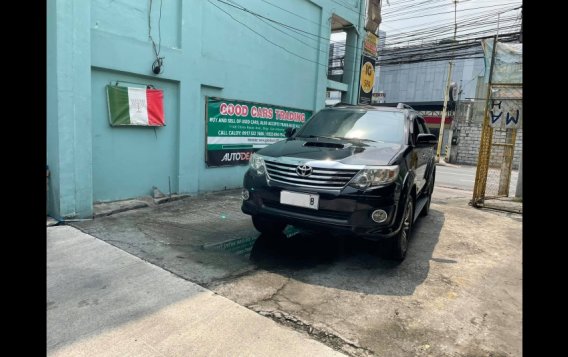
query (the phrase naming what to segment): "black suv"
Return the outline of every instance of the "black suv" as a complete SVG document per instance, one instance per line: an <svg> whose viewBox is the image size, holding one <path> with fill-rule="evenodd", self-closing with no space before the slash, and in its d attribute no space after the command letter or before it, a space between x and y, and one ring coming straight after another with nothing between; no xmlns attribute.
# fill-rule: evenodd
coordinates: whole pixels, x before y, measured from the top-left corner
<svg viewBox="0 0 568 357"><path fill-rule="evenodd" d="M435 178L435 154L436 136L430 133L422 117L408 105L399 102L398 107L374 106L354 106L342 105L321 110L313 116L298 130L286 128L286 139L263 148L251 156L249 169L244 176L242 211L252 216L254 227L262 233L274 234L282 231L287 224L310 229L350 232L367 239L377 240L387 238L392 242L392 257L401 261L405 258L412 225L419 214L424 215L428 214Z"/></svg>

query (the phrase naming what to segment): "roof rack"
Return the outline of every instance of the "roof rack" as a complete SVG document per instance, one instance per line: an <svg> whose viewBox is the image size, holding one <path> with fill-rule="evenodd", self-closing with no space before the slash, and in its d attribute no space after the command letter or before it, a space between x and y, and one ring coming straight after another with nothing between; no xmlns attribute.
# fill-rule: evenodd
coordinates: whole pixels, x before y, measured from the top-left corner
<svg viewBox="0 0 568 357"><path fill-rule="evenodd" d="M409 105L401 102L397 104L396 108L399 109L408 109L415 110Z"/></svg>

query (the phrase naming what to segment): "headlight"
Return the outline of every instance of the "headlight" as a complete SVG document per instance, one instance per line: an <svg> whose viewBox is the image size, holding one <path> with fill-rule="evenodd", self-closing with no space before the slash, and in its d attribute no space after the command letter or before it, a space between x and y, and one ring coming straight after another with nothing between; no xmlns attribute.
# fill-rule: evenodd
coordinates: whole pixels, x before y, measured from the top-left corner
<svg viewBox="0 0 568 357"><path fill-rule="evenodd" d="M260 175L264 175L266 171L266 169L264 161L262 157L262 156L253 153L250 158L249 163L251 169L256 172L256 174Z"/></svg>
<svg viewBox="0 0 568 357"><path fill-rule="evenodd" d="M398 175L399 171L399 165L396 166L382 166L368 167L362 170L357 174L353 178L348 185L359 189L365 189L370 187L383 185L391 183L395 181Z"/></svg>

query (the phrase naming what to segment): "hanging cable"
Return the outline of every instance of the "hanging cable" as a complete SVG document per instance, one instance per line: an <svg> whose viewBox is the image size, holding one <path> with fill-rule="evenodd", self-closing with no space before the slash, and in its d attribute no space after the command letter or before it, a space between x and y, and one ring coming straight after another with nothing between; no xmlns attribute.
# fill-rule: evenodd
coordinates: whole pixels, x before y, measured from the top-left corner
<svg viewBox="0 0 568 357"><path fill-rule="evenodd" d="M158 24L158 33L159 39L157 47L152 35L151 20L152 6L153 0L150 0L148 16L148 31L149 39L151 40L155 56L156 57L152 65L152 72L155 74L161 74L163 71L163 61L165 57L160 57L161 45L161 24L162 8L162 4L163 0L160 0L160 6Z"/></svg>

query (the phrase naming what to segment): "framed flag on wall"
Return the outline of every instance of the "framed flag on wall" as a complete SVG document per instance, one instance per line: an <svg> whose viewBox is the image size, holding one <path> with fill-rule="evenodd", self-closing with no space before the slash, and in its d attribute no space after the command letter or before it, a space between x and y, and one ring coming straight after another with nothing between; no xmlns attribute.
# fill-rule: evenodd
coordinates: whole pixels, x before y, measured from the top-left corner
<svg viewBox="0 0 568 357"><path fill-rule="evenodd" d="M165 121L163 105L163 90L149 87L145 88L120 86L116 85L106 85L109 116L109 122L111 126L149 126L153 127L160 126L165 126Z"/></svg>

